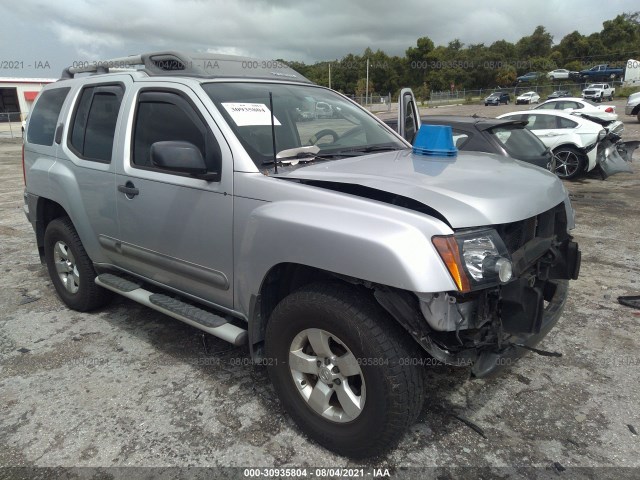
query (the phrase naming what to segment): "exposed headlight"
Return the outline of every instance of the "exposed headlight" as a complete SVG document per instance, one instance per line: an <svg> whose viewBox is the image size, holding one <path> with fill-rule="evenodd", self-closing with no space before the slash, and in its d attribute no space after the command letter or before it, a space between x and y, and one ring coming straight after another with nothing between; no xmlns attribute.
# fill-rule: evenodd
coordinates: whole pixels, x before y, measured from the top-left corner
<svg viewBox="0 0 640 480"><path fill-rule="evenodd" d="M487 287L509 282L513 276L513 269L510 257L502 240L494 229L456 233L452 236L441 237L437 236L432 239L434 245L442 258L459 290L464 292L473 290L482 287Z"/></svg>

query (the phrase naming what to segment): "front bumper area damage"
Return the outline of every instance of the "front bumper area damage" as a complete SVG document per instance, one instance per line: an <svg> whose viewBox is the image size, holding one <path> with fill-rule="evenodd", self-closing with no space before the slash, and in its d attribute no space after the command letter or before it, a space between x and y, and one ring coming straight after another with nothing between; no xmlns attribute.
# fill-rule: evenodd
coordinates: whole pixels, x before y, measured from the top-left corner
<svg viewBox="0 0 640 480"><path fill-rule="evenodd" d="M597 163L600 169L600 173L603 180L617 173L632 173L632 169L631 164L634 151L640 146L640 141L629 141L625 142L617 141L612 141L607 137L598 147Z"/></svg>
<svg viewBox="0 0 640 480"><path fill-rule="evenodd" d="M568 293L568 283L579 276L581 256L577 243L566 232L566 221L561 204L550 211L514 225L497 226L509 249L514 271L513 279L505 284L468 292L413 293L384 287L375 290L376 299L413 337L430 356L445 364L471 367L472 374L477 378L492 375L513 364L515 360L539 343L557 323L562 313Z"/></svg>

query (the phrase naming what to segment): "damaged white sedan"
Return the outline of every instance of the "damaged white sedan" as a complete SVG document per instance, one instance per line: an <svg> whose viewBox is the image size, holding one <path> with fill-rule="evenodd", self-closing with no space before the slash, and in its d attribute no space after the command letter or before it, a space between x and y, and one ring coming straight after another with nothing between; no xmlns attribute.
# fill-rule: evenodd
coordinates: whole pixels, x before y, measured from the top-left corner
<svg viewBox="0 0 640 480"><path fill-rule="evenodd" d="M570 180L575 179L599 167L602 177L605 178L615 173L632 171L629 164L633 152L640 142L619 143L624 126L621 121L609 121L583 114L571 114L555 110L536 110L531 111L506 113L498 117L527 121L526 128L533 132L552 152L556 158L556 173L560 178Z"/></svg>

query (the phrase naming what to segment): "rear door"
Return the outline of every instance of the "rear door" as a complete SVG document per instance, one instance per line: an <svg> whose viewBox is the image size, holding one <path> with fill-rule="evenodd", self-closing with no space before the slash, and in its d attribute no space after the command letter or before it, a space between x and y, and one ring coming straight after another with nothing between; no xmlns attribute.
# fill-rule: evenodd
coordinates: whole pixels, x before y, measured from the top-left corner
<svg viewBox="0 0 640 480"><path fill-rule="evenodd" d="M124 116L121 106L127 91L133 83L130 75L120 75L107 78L101 76L84 80L81 86L73 91L73 106L64 122L67 126L65 134L61 141L58 157L60 161L67 160L76 166L72 170L78 188L77 193L78 197L69 196L72 205L65 206L75 225L86 249L93 261L99 263L108 262L108 256L99 242L101 235L114 236L117 232L117 217L115 201L114 184L115 166L118 147L118 138L115 133ZM50 175L51 181L63 180L64 176L61 171L59 175Z"/></svg>
<svg viewBox="0 0 640 480"><path fill-rule="evenodd" d="M200 98L187 86L173 83L169 89L166 83L137 83L129 106L130 116L124 133L123 162L118 166L114 188L118 213L119 231L117 238L104 240L117 259L117 265L124 269L180 292L232 309L233 262L232 236L233 202L233 167L231 151ZM205 179L161 169L151 162L151 145L162 141L177 141L188 142L196 146L209 166L208 159L218 156L222 158L222 168L218 180Z"/></svg>
<svg viewBox="0 0 640 480"><path fill-rule="evenodd" d="M528 121L526 128L531 131L548 147L552 150L559 145L564 135L561 131L558 131L558 124L554 115L549 115L533 113L520 115L519 119Z"/></svg>

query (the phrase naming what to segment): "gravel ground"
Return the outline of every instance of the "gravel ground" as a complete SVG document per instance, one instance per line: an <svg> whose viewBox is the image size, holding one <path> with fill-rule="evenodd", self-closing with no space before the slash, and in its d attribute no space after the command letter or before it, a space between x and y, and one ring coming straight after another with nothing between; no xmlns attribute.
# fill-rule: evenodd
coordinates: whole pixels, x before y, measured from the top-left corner
<svg viewBox="0 0 640 480"><path fill-rule="evenodd" d="M593 177L568 184L578 216L575 234L583 252L582 273L573 286L562 320L540 347L564 354L560 359L528 354L502 376L488 380L470 380L468 370L445 367L430 368L427 399L422 414L397 447L385 456L358 463L331 453L305 439L279 405L263 368L251 365L247 352L125 299L116 299L108 308L88 315L67 310L55 295L44 266L39 263L33 232L22 211L22 178L19 142L0 139L0 270L0 467L0 477L127 478L142 476L185 478L244 475L244 470L200 470L196 467L308 467L308 476L325 478L329 472L315 471L315 467L353 467L372 479L376 468L387 469L391 477L454 478L446 469L460 467L455 476L545 477L636 478L640 475L640 409L640 311L617 304L618 295L640 295L640 156L636 152L634 174L617 175L605 181ZM494 115L522 108L510 107L459 106L429 109L424 113ZM640 125L634 117L620 117L626 122L625 139L640 139ZM103 470L13 470L6 467L110 467ZM481 434L451 415L465 417L483 430ZM112 467L154 467L139 470ZM614 102L623 114L623 102Z"/></svg>

